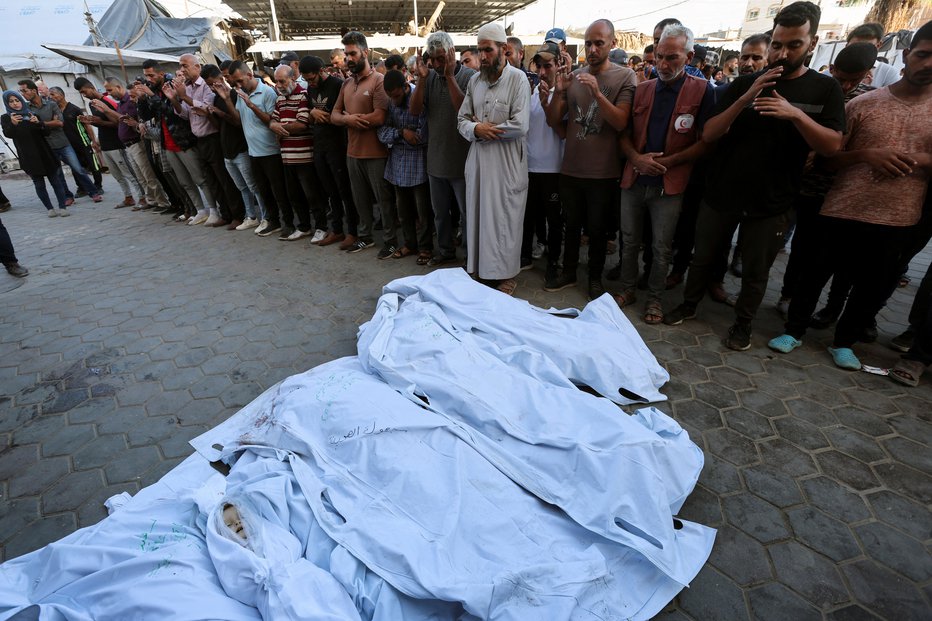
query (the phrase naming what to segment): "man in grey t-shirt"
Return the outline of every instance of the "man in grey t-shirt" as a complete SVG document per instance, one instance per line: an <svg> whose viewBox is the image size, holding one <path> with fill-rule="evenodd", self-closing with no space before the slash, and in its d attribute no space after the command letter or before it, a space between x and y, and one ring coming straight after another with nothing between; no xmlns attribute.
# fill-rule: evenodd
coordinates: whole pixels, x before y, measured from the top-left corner
<svg viewBox="0 0 932 621"><path fill-rule="evenodd" d="M456 61L453 41L447 33L440 31L431 34L427 41L427 53L433 69L428 68L418 56L416 68L418 85L411 97L410 108L412 115L420 115L423 110L427 111L428 129L427 170L438 238L439 253L432 258L428 265L435 266L456 262L453 238L455 207L461 213L465 213L465 166L470 144L459 133L457 126L457 115L464 98L469 80L476 72Z"/></svg>

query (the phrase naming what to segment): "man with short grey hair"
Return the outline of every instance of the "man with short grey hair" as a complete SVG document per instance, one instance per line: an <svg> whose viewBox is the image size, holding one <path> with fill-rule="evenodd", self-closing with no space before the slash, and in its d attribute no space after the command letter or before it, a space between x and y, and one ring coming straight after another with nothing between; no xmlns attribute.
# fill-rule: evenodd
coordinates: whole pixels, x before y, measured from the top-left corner
<svg viewBox="0 0 932 621"><path fill-rule="evenodd" d="M649 215L652 237L653 257L648 284L648 298L643 317L647 324L659 324L663 319L661 301L682 201L694 162L704 151L700 130L714 106L714 92L708 81L686 74L685 67L693 57L693 32L677 22L666 26L655 49L656 67L659 78L641 82L635 91L631 126L621 137L621 148L627 160L621 183L621 228L623 244L621 263L621 294L615 298L621 308L635 302L635 288L638 278L638 258L645 216Z"/></svg>
<svg viewBox="0 0 932 621"><path fill-rule="evenodd" d="M418 84L411 97L410 108L412 114L419 115L426 109L428 127L427 170L438 241L439 251L427 264L432 267L455 262L454 233L460 214L465 213L466 203L465 166L470 144L457 130L457 112L462 104L469 80L477 72L455 60L455 50L452 39L446 32L438 31L428 37L426 49L434 69L429 69L418 55L415 67Z"/></svg>

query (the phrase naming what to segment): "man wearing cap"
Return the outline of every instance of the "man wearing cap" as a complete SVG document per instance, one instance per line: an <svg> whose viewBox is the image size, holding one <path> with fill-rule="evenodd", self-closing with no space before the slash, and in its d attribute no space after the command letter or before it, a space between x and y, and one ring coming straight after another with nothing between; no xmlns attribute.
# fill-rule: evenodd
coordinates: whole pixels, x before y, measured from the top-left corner
<svg viewBox="0 0 932 621"><path fill-rule="evenodd" d="M559 192L559 174L563 157L565 126L561 121L551 128L546 114L553 101L553 88L561 54L558 44L548 40L537 52L533 60L539 71L540 81L532 90L530 102L529 127L527 135L529 182L521 255L521 269L532 266L533 236L535 228L540 232L542 220L546 222L546 239L539 233L538 244L546 242L548 263L545 275L545 286L554 284L558 276L558 263L561 249L563 225Z"/></svg>
<svg viewBox="0 0 932 621"><path fill-rule="evenodd" d="M632 70L610 63L607 56L615 46L614 24L607 20L597 20L590 25L585 33L586 66L570 73L565 65L558 74L553 105L549 108L548 117L552 126L568 118L564 156L561 168L560 193L566 224L566 237L564 247L563 272L553 286L544 287L548 291L555 291L576 285L581 233L584 226L589 237L589 298L594 299L604 294L602 275L605 262L608 227L618 207L616 190L621 171L618 137L628 124L637 78Z"/></svg>
<svg viewBox="0 0 932 621"><path fill-rule="evenodd" d="M438 251L427 264L432 267L455 262L454 230L460 217L466 210L466 191L465 170L470 144L459 132L457 114L463 102L470 78L478 73L455 60L455 48L451 37L446 32L436 31L427 38L426 52L433 68L429 69L419 55L415 67L419 85L411 95L410 110L415 116L426 110L429 135L427 146L427 169L431 200L438 240Z"/></svg>
<svg viewBox="0 0 932 621"><path fill-rule="evenodd" d="M685 66L691 60L694 41L692 31L678 23L666 26L655 49L659 79L639 83L635 94L631 128L621 136L621 147L627 160L621 184L621 225L623 244L621 263L621 294L615 298L622 308L635 301L635 288L638 277L638 257L645 217L648 213L652 233L653 257L648 284L648 299L644 314L645 323L656 324L663 320L661 297L664 290L672 243L684 194L694 162L705 150L700 140L702 127L714 104L713 88L706 80L685 74Z"/></svg>
<svg viewBox="0 0 932 621"><path fill-rule="evenodd" d="M287 51L282 54L279 63L281 65L287 65L291 67L294 81L304 89L307 90L307 83L299 71L299 57L295 51Z"/></svg>
<svg viewBox="0 0 932 621"><path fill-rule="evenodd" d="M514 279L520 269L520 253L528 179L526 137L528 129L530 101L530 88L526 75L506 62L507 35L501 24L491 23L481 27L477 35L480 57L480 73L471 78L458 115L458 128L461 135L471 143L465 171L466 185L466 231L468 252L467 271L507 294L512 295L517 283Z"/></svg>

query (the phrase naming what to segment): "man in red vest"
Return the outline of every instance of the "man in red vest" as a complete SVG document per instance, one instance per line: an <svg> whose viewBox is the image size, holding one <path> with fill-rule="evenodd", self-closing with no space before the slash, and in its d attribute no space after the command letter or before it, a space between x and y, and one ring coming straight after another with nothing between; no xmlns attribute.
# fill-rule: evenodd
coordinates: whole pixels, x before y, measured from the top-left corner
<svg viewBox="0 0 932 621"><path fill-rule="evenodd" d="M621 148L627 160L621 183L621 224L623 247L621 262L621 294L614 297L621 308L634 303L638 271L638 260L645 214L649 214L653 236L653 261L648 282L648 298L643 316L646 323L657 324L663 321L661 301L672 251L672 242L680 212L683 196L694 162L706 149L700 139L702 126L714 106L714 93L709 81L686 74L685 68L693 56L694 38L691 30L678 23L665 26L654 52L658 77L640 83L635 92L631 128L621 136Z"/></svg>

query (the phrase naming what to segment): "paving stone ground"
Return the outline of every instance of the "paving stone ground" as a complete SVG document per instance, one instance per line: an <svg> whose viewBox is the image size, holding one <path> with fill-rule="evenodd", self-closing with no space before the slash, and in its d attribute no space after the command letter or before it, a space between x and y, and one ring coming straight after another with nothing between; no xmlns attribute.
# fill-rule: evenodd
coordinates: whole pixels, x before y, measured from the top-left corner
<svg viewBox="0 0 932 621"><path fill-rule="evenodd" d="M108 176L103 204L80 198L70 218L47 219L28 180L4 174L0 180L15 209L1 216L30 275L23 281L0 275L0 560L15 558L105 517L104 499L123 491L133 493L157 480L193 451L186 441L225 419L277 381L337 357L354 354L356 328L371 315L381 286L395 277L423 272L412 259L377 261L373 250L354 255L254 235L173 224L164 216L113 209L119 189ZM773 309L786 257L779 257L749 352L731 352L719 344L733 316L727 307L705 301L698 319L676 327L650 327L640 321L641 304L626 311L655 355L672 373L661 408L676 418L705 452L706 466L681 516L719 529L711 559L691 585L657 618L670 620L761 619L929 619L932 596L932 458L932 387L927 377L918 388L906 389L883 377L836 370L825 350L831 335L826 330L808 335L802 348L785 357L768 351L765 340L780 332L781 322ZM914 284L898 291L880 317L880 342L857 348L865 363L889 368L897 357L884 343L903 329L911 299L932 255L929 249L910 266ZM542 267L520 274L517 295L541 306L581 306L584 291L542 292ZM670 305L678 301L682 289L668 292Z"/></svg>

